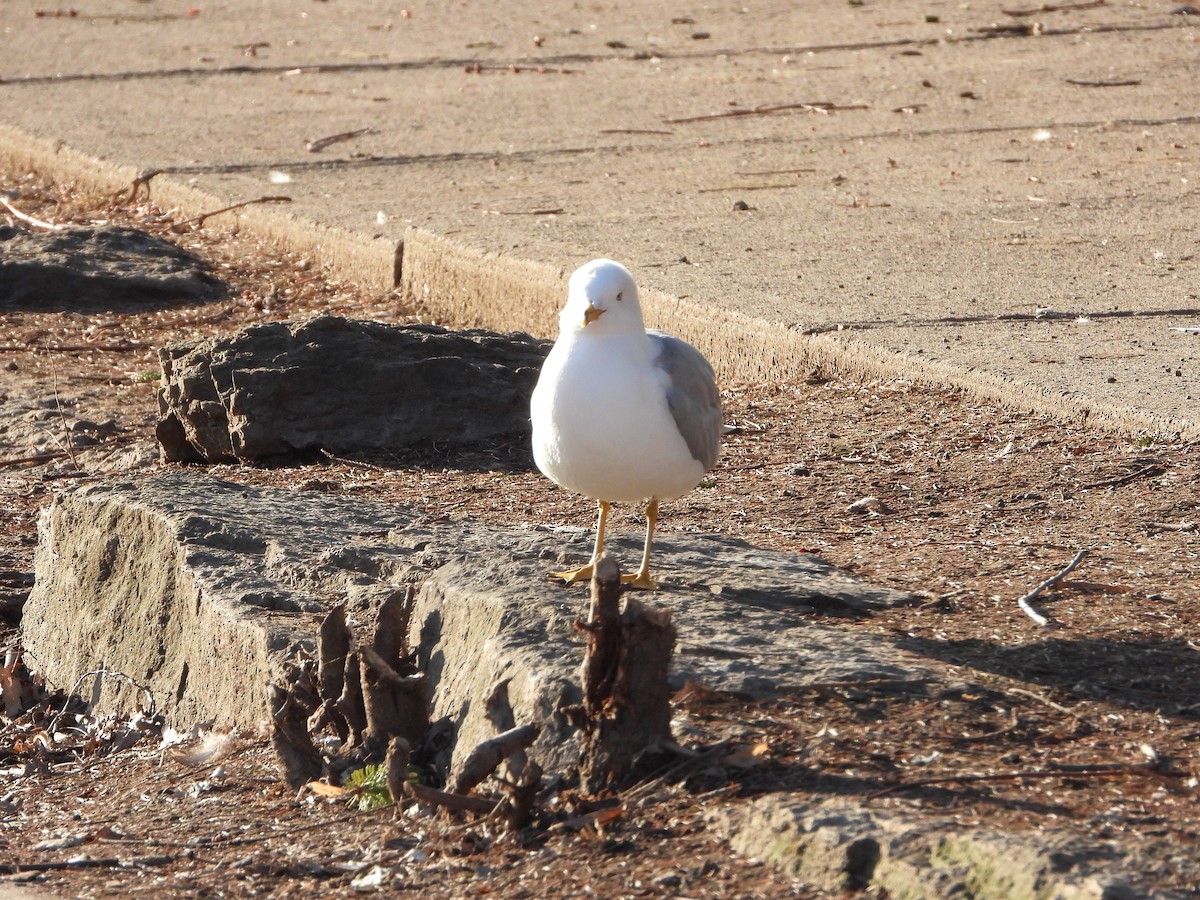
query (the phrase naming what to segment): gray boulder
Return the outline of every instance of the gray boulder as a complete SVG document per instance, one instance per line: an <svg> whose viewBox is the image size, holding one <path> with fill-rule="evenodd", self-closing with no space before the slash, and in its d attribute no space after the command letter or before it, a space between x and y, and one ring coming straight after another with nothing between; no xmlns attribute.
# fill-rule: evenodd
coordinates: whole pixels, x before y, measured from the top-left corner
<svg viewBox="0 0 1200 900"><path fill-rule="evenodd" d="M175 300L209 300L227 295L228 287L210 271L208 264L161 238L133 228L117 226L74 227L52 232L29 232L10 226L0 226L0 308L24 308L40 310L128 308L139 305L156 305Z"/></svg>
<svg viewBox="0 0 1200 900"><path fill-rule="evenodd" d="M81 674L103 667L125 673L152 691L161 710L182 727L206 720L253 729L265 719L267 684L297 652L312 652L322 616L340 602L355 633L367 634L381 603L410 583L418 588L408 637L433 688L434 715L454 721L456 754L493 735L482 704L495 681L506 677L517 722L545 725L534 754L548 767L568 767L573 758L571 730L556 711L563 702L578 702L583 645L572 622L586 611L588 590L548 580L547 571L589 553L588 534L498 529L471 522L422 523L409 511L312 492L254 488L183 473L132 482L91 486L61 493L40 520L35 586L23 613L24 644L50 683L69 687ZM813 622L813 609L850 611L910 602L907 594L862 583L813 556L759 549L738 540L664 533L656 550L663 590L648 600L673 607L679 638L670 676L674 688L690 681L752 697L769 697L809 683L872 678L911 679L928 671L885 637ZM142 694L122 681L104 683L101 711L130 710ZM639 539L614 537L609 548L629 570L639 557Z"/></svg>
<svg viewBox="0 0 1200 900"><path fill-rule="evenodd" d="M232 336L171 345L159 351L162 373L157 436L166 459L178 461L246 461L319 449L338 454L401 448L428 441L459 443L526 436L530 431L528 402L549 345L522 334L501 335L483 330L454 331L431 325L398 326L323 316L302 324L278 323L249 327Z"/></svg>

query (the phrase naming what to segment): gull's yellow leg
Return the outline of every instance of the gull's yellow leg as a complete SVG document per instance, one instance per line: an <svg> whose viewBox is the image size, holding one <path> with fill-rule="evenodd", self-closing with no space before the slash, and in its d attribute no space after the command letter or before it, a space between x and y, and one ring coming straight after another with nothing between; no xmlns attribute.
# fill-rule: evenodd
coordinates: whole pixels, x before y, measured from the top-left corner
<svg viewBox="0 0 1200 900"><path fill-rule="evenodd" d="M634 588L650 590L657 590L657 583L650 577L650 561L653 543L653 537L658 516L659 501L655 498L650 500L645 509L647 523L645 544L640 566L636 574L622 576L622 581Z"/></svg>
<svg viewBox="0 0 1200 900"><path fill-rule="evenodd" d="M570 584L592 579L595 564L603 552L604 547L606 526L611 504L605 501L598 501L599 508L594 549L591 561L584 566L578 569L554 573L555 577L562 578L566 583Z"/></svg>

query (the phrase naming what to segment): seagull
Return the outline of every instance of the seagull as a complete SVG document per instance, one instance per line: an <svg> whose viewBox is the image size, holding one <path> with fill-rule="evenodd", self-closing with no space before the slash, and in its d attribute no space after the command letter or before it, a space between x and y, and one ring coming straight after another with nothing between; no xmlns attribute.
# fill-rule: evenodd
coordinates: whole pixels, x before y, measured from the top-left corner
<svg viewBox="0 0 1200 900"><path fill-rule="evenodd" d="M541 472L561 487L597 501L599 510L592 559L580 568L553 574L569 583L590 579L604 548L606 524L613 502L643 502L647 523L643 555L638 571L621 579L637 589L656 589L649 571L660 501L678 498L696 487L717 462L722 425L720 399L712 366L696 348L672 335L645 328L636 283L626 267L610 259L596 259L577 269L569 279L567 301L560 314L560 333L544 364L531 399L534 459Z"/></svg>

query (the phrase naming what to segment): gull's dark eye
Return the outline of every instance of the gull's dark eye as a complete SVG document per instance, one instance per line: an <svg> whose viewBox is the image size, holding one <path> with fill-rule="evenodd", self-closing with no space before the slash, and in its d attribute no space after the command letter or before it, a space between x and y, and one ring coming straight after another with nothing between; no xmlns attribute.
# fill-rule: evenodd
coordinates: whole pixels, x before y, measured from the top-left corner
<svg viewBox="0 0 1200 900"><path fill-rule="evenodd" d="M618 301L622 301L623 299L623 292L618 292L616 296L616 300Z"/></svg>

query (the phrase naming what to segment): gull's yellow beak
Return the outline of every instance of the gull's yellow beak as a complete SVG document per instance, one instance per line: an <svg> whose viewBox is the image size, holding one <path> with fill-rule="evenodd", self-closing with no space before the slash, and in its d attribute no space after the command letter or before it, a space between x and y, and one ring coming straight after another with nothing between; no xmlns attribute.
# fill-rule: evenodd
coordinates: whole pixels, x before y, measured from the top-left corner
<svg viewBox="0 0 1200 900"><path fill-rule="evenodd" d="M600 318L604 314L605 310L599 308L593 305L589 304L584 314L584 327Z"/></svg>

